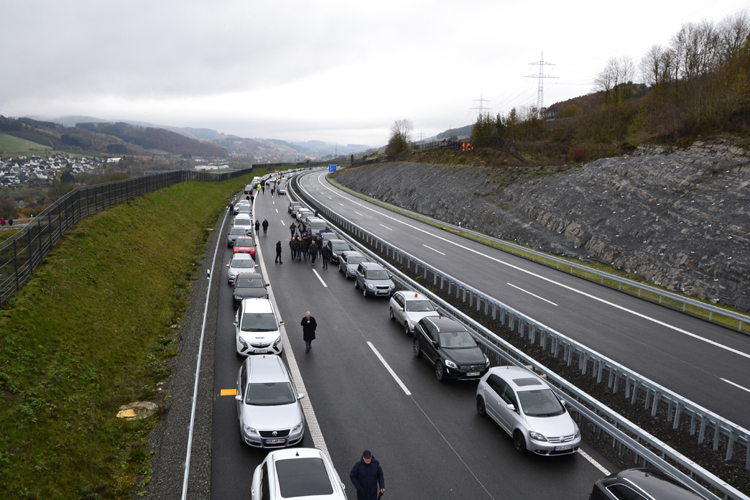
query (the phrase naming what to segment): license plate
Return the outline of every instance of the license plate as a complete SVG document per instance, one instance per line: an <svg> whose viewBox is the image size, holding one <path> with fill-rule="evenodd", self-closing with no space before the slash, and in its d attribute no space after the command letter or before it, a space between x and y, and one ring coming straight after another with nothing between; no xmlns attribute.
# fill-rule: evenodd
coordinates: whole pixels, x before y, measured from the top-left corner
<svg viewBox="0 0 750 500"><path fill-rule="evenodd" d="M264 350L266 349L262 350L253 350L253 353L258 354L263 354L268 353L268 350Z"/></svg>
<svg viewBox="0 0 750 500"><path fill-rule="evenodd" d="M379 291L376 293L381 294L386 294L389 292L387 291Z"/></svg>
<svg viewBox="0 0 750 500"><path fill-rule="evenodd" d="M282 444L285 443L286 439L282 439L278 438L280 439L266 439L265 442L266 445Z"/></svg>
<svg viewBox="0 0 750 500"><path fill-rule="evenodd" d="M560 446L557 446L555 447L555 451L559 451L570 450L572 447L572 445L564 445Z"/></svg>
<svg viewBox="0 0 750 500"><path fill-rule="evenodd" d="M479 376L480 372L469 372L465 375L468 377Z"/></svg>

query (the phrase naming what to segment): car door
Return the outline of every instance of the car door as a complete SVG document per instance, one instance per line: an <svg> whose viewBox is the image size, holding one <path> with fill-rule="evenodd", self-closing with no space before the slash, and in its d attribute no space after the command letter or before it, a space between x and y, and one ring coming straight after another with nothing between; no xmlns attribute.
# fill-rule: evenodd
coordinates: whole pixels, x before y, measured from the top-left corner
<svg viewBox="0 0 750 500"><path fill-rule="evenodd" d="M404 311L405 303L402 295L399 293L393 296L394 304L393 312L395 318L399 324L403 324L405 319L405 315Z"/></svg>
<svg viewBox="0 0 750 500"><path fill-rule="evenodd" d="M242 427L242 407L244 403L245 397L245 393L247 386L247 374L246 363L243 363L240 369L237 385L237 395L239 395L241 399L236 400L237 408L237 413L239 424Z"/></svg>
<svg viewBox="0 0 750 500"><path fill-rule="evenodd" d="M505 404L501 396L504 389L504 383L497 375L491 374L486 381L485 402L485 408L488 415L500 425L504 427L502 420L499 415L499 410L500 406Z"/></svg>
<svg viewBox="0 0 750 500"><path fill-rule="evenodd" d="M519 408L517 398L512 388L504 381L502 381L503 385L503 392L501 393L501 397L504 404L499 406L498 413L501 419L504 423L504 427L508 433L512 433L517 419ZM513 409L509 408L509 405L513 405Z"/></svg>
<svg viewBox="0 0 750 500"><path fill-rule="evenodd" d="M435 362L442 362L439 355L438 340L438 332L436 328L429 322L425 322L427 337L423 349L426 355L434 365Z"/></svg>
<svg viewBox="0 0 750 500"><path fill-rule="evenodd" d="M364 281L365 271L364 267L361 263L357 268L355 272L355 279L359 285L365 288Z"/></svg>

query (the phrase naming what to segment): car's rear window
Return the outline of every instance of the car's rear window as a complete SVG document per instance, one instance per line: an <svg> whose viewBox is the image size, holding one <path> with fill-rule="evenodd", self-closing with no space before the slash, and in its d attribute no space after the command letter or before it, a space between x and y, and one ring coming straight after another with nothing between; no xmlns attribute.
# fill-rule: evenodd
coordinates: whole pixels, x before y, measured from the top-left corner
<svg viewBox="0 0 750 500"><path fill-rule="evenodd" d="M235 227L236 226L251 226L250 219L244 218L236 218L234 222Z"/></svg>
<svg viewBox="0 0 750 500"><path fill-rule="evenodd" d="M348 244L344 242L335 242L331 244L331 246L333 251L338 251L336 252L350 250L350 248Z"/></svg>
<svg viewBox="0 0 750 500"><path fill-rule="evenodd" d="M246 246L254 246L254 241L252 238L242 237L238 237L236 241L236 246L241 246L239 247Z"/></svg>
<svg viewBox="0 0 750 500"><path fill-rule="evenodd" d="M244 313L242 318L241 329L244 332L269 332L276 331L279 329L274 313Z"/></svg>
<svg viewBox="0 0 750 500"><path fill-rule="evenodd" d="M281 496L285 498L291 498L318 495L333 495L333 489L322 459L318 458L298 458L275 461Z"/></svg>

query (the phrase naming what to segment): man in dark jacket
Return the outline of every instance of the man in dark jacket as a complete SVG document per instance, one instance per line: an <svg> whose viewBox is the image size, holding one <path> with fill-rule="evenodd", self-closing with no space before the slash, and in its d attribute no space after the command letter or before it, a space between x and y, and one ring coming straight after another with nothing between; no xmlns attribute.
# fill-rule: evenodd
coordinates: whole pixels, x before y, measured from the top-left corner
<svg viewBox="0 0 750 500"><path fill-rule="evenodd" d="M279 262L277 263L283 264L282 259L281 261L282 255L282 250L281 241L278 241L276 245L276 256L275 263Z"/></svg>
<svg viewBox="0 0 750 500"><path fill-rule="evenodd" d="M311 342L316 338L315 333L317 326L315 318L311 316L311 312L307 311L305 317L301 320L301 325L303 328L303 339L305 342L307 353L311 348Z"/></svg>
<svg viewBox="0 0 750 500"><path fill-rule="evenodd" d="M267 233L267 231L269 224L266 218L263 222L262 225L265 236Z"/></svg>
<svg viewBox="0 0 750 500"><path fill-rule="evenodd" d="M324 243L323 242L320 251L322 263L322 268L327 269L328 268L328 264L332 253L329 247Z"/></svg>
<svg viewBox="0 0 750 500"><path fill-rule="evenodd" d="M311 240L311 242L308 248L308 252L310 255L311 261L311 265L314 266L315 264L316 259L318 251L318 245L317 245L315 240Z"/></svg>
<svg viewBox="0 0 750 500"><path fill-rule="evenodd" d="M296 237L292 236L292 237L289 244L291 251L292 256L292 260L295 260L296 257L298 257L298 241Z"/></svg>
<svg viewBox="0 0 750 500"><path fill-rule="evenodd" d="M355 464L350 474L350 478L357 491L357 500L376 500L385 492L383 472L378 460L374 458L369 450L365 450L362 455L362 459Z"/></svg>

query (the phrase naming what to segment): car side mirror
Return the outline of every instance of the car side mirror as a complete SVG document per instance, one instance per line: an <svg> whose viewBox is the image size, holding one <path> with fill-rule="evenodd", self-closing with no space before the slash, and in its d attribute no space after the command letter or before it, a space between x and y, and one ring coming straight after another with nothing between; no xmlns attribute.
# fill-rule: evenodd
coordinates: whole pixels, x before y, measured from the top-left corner
<svg viewBox="0 0 750 500"><path fill-rule="evenodd" d="M432 341L433 345L436 349L439 349L440 347L440 345L438 341Z"/></svg>
<svg viewBox="0 0 750 500"><path fill-rule="evenodd" d="M236 394L238 395L235 395L235 400L238 401L242 401L242 396L240 394Z"/></svg>
<svg viewBox="0 0 750 500"><path fill-rule="evenodd" d="M270 283L264 283L264 287L266 287L270 286Z"/></svg>
<svg viewBox="0 0 750 500"><path fill-rule="evenodd" d="M560 403L561 403L563 407L567 407L567 403L568 404L566 400L562 399L560 399Z"/></svg>
<svg viewBox="0 0 750 500"><path fill-rule="evenodd" d="M510 403L508 403L507 406L508 409L514 412L516 411L516 408L514 404Z"/></svg>
<svg viewBox="0 0 750 500"><path fill-rule="evenodd" d="M302 399L306 396L302 393L299 393L297 398L299 399L297 400Z"/></svg>
<svg viewBox="0 0 750 500"><path fill-rule="evenodd" d="M231 266L230 265L229 262L226 266L227 268Z"/></svg>
<svg viewBox="0 0 750 500"><path fill-rule="evenodd" d="M238 324L237 320L236 322L235 320L233 323L234 326L237 326Z"/></svg>
<svg viewBox="0 0 750 500"><path fill-rule="evenodd" d="M279 321L279 325L283 325L284 323L283 319L282 321Z"/></svg>

